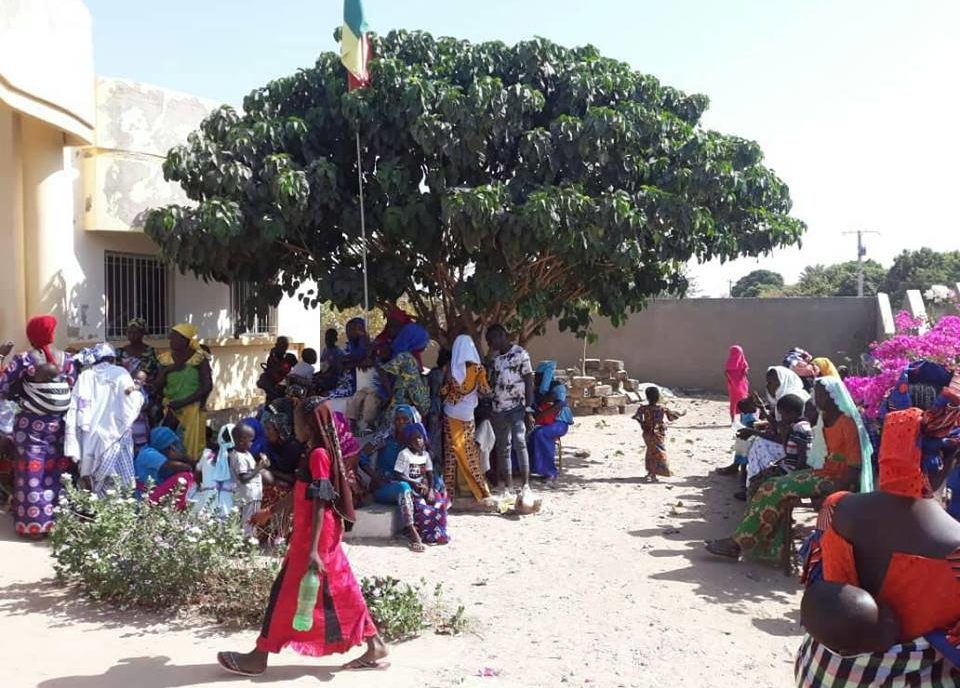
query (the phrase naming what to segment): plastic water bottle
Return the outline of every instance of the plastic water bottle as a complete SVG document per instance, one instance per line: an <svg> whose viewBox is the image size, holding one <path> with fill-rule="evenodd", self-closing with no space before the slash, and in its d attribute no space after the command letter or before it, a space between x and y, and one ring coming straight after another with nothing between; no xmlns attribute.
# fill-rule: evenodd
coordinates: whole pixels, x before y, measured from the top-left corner
<svg viewBox="0 0 960 688"><path fill-rule="evenodd" d="M299 588L297 609L292 624L294 630L303 632L311 630L313 623L313 615L319 591L320 581L317 572L311 568L302 577Z"/></svg>

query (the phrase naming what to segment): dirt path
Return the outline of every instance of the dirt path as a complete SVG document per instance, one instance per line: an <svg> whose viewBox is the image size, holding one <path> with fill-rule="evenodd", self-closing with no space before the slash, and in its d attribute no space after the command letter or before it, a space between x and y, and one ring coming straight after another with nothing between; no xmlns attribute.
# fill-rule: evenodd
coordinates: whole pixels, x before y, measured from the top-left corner
<svg viewBox="0 0 960 688"><path fill-rule="evenodd" d="M598 687L674 685L677 678L696 686L791 686L793 654L799 643L797 582L763 566L716 561L702 551L702 540L730 533L743 507L732 499L733 479L708 476L711 469L728 459L732 441L724 402L681 399L672 405L691 411L671 432L668 444L676 477L658 485L641 485L642 449L637 425L626 416L582 419L565 441L565 471L557 490L544 490L544 512L518 521L491 515L451 515L452 545L416 556L400 546L356 545L348 553L359 575L380 574L445 583L448 599L464 604L476 630L457 639L429 635L394 648L389 673L338 675L334 658L318 661L283 653L263 681L291 687L330 682L346 686L585 686ZM244 649L254 641L255 632L229 635L193 622L157 623L155 619L87 604L64 593L54 585L46 546L17 541L6 518L0 533L0 666L10 688L171 688L217 684L247 685L250 681L222 676L213 660L217 649ZM590 450L588 459L572 458L574 451ZM499 675L483 678L476 675L487 667Z"/></svg>

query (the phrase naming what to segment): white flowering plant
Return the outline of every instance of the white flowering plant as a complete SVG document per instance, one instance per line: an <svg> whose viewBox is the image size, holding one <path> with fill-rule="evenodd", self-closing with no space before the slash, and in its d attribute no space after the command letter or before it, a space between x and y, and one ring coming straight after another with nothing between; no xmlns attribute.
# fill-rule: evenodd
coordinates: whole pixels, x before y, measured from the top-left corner
<svg viewBox="0 0 960 688"><path fill-rule="evenodd" d="M252 544L244 538L238 515L221 518L206 510L197 514L174 509L175 493L155 504L147 500L138 501L130 491L113 492L102 499L67 482L65 499L61 501L52 540L55 571L61 579L77 584L91 597L120 604L154 608L174 609L184 605L209 602L214 591L230 594L230 584L224 585L225 572L240 576L237 570L248 567L263 568ZM273 569L267 572L272 581Z"/></svg>

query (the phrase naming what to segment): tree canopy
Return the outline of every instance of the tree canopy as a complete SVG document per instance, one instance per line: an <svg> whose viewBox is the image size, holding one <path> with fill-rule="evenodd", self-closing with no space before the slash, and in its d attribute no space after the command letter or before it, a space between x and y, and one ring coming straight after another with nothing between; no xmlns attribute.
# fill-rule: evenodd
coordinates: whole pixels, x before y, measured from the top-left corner
<svg viewBox="0 0 960 688"><path fill-rule="evenodd" d="M821 265L808 266L804 269L796 285L784 288L784 295L817 297L834 296L858 296L858 264L855 260L827 266ZM877 294L887 275L887 270L876 261L868 260L863 262L864 280L864 295L872 296Z"/></svg>
<svg viewBox="0 0 960 688"><path fill-rule="evenodd" d="M313 67L269 83L246 96L242 113L226 106L215 111L164 162L165 177L180 184L194 205L157 208L149 213L145 229L170 261L202 278L221 281L245 280L257 286L256 310L296 293L312 307L327 302L340 309L363 304L356 133L360 131L372 299L382 304L406 295L421 320L442 343L461 331L475 335L497 320L526 340L555 317L562 328L583 333L593 312L618 324L655 294L683 294L688 284L682 271L687 262L760 255L799 242L805 225L791 216L788 187L765 165L757 143L705 129L699 121L709 102L705 96L685 94L587 47L568 49L539 38L510 47L498 42L475 44L420 32L395 31L373 39L372 86L350 92L337 55L323 52Z"/></svg>
<svg viewBox="0 0 960 688"><path fill-rule="evenodd" d="M785 283L783 275L769 270L759 269L751 272L736 282L731 289L731 296L738 298L754 298L768 295L772 292L783 288Z"/></svg>
<svg viewBox="0 0 960 688"><path fill-rule="evenodd" d="M960 279L960 251L937 252L926 247L914 251L906 250L897 256L882 285L882 290L889 294L894 304L902 304L908 290L916 289L924 292L935 285L944 285L952 288Z"/></svg>

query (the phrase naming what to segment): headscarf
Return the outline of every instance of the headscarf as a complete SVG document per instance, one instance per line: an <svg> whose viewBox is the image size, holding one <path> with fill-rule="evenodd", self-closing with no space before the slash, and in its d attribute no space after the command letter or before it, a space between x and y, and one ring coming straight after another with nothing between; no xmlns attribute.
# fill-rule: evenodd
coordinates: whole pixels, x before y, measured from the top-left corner
<svg viewBox="0 0 960 688"><path fill-rule="evenodd" d="M816 366L819 371L819 377L834 377L839 378L840 376L839 372L833 362L828 357L819 357L813 359L812 363Z"/></svg>
<svg viewBox="0 0 960 688"><path fill-rule="evenodd" d="M923 498L926 482L921 470L920 430L923 412L919 409L912 408L906 410L891 412L885 421L879 456L880 490L891 494L914 498Z"/></svg>
<svg viewBox="0 0 960 688"><path fill-rule="evenodd" d="M87 367L100 363L107 359L116 359L116 352L110 344L105 342L100 342L91 347L82 350L76 357L82 366Z"/></svg>
<svg viewBox="0 0 960 688"><path fill-rule="evenodd" d="M139 330L146 333L148 329L148 325L147 320L141 317L136 317L131 319L128 323L127 328L129 330L134 329Z"/></svg>
<svg viewBox="0 0 960 688"><path fill-rule="evenodd" d="M270 453L265 431L262 423L255 418L251 417L243 420L241 424L251 428L254 432L255 436L250 449L250 453L255 457L264 454L268 455Z"/></svg>
<svg viewBox="0 0 960 688"><path fill-rule="evenodd" d="M344 464L340 440L336 427L335 416L329 405L316 396L304 401L303 412L310 416L318 429L325 449L329 457L330 469L329 481L333 488L335 494L331 505L335 512L343 521L345 530L349 532L356 520L352 493Z"/></svg>
<svg viewBox="0 0 960 688"><path fill-rule="evenodd" d="M293 423L291 415L293 411L293 405L291 400L287 399L279 399L267 406L262 416L262 424L265 426L271 423L275 428L283 441L292 436L293 432Z"/></svg>
<svg viewBox="0 0 960 688"><path fill-rule="evenodd" d="M730 372L748 373L749 369L749 365L742 347L738 345L734 345L729 348L728 358L725 365L725 371Z"/></svg>
<svg viewBox="0 0 960 688"><path fill-rule="evenodd" d="M32 317L28 322L26 329L27 338L31 346L43 353L47 362L56 364L57 362L50 347L54 343L57 324L57 320L55 316L51 315Z"/></svg>
<svg viewBox="0 0 960 688"><path fill-rule="evenodd" d="M458 384L462 385L466 377L466 371L467 363L473 363L479 365L481 362L481 358L473 339L467 335L460 335L455 340L453 345L450 366L450 370L451 376Z"/></svg>
<svg viewBox="0 0 960 688"><path fill-rule="evenodd" d="M404 353L411 353L422 351L426 348L430 341L430 337L426 329L416 323L410 322L402 327L394 339L391 345L392 354L395 356Z"/></svg>
<svg viewBox="0 0 960 688"><path fill-rule="evenodd" d="M232 480L232 474L229 459L229 452L234 449L235 443L233 437L234 424L224 424L218 433L217 440L219 449L216 458L211 462L212 470L210 475L205 477L217 482L225 482Z"/></svg>
<svg viewBox="0 0 960 688"><path fill-rule="evenodd" d="M394 306L387 310L385 317L390 324L401 327L407 324L415 322L413 317L398 307Z"/></svg>
<svg viewBox="0 0 960 688"><path fill-rule="evenodd" d="M544 395L550 391L557 365L556 361L544 361L539 363L535 372L541 375L541 382L538 390L541 395Z"/></svg>
<svg viewBox="0 0 960 688"><path fill-rule="evenodd" d="M840 411L854 422L857 428L861 452L861 468L860 493L872 492L874 488L872 459L873 449L868 433L858 409L845 384L838 376L821 377L817 382L830 396Z"/></svg>
<svg viewBox="0 0 960 688"><path fill-rule="evenodd" d="M149 441L149 446L159 452L163 452L173 445L179 442L179 437L175 431L170 428L161 426L155 428L150 432Z"/></svg>
<svg viewBox="0 0 960 688"><path fill-rule="evenodd" d="M418 410L413 405L399 404L394 407L394 412L392 420L398 415L402 415L408 418L411 423L419 423L423 421Z"/></svg>
<svg viewBox="0 0 960 688"><path fill-rule="evenodd" d="M772 407L776 409L777 403L783 397L789 395L794 395L799 397L805 402L809 400L809 395L805 390L802 381L798 375L793 371L781 366L774 366L767 369L768 374L774 372L778 380L778 388L773 396L767 391L767 398ZM779 412L776 412L776 416L779 420Z"/></svg>
<svg viewBox="0 0 960 688"><path fill-rule="evenodd" d="M419 422L415 422L407 425L404 429L402 438L405 446L414 435L418 434L423 437L426 447L430 447L429 434L423 424Z"/></svg>
<svg viewBox="0 0 960 688"><path fill-rule="evenodd" d="M171 330L179 334L188 340L191 349L195 351L199 349L199 341L197 337L197 328L192 324L184 322L176 325Z"/></svg>

